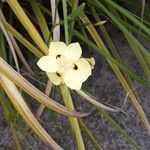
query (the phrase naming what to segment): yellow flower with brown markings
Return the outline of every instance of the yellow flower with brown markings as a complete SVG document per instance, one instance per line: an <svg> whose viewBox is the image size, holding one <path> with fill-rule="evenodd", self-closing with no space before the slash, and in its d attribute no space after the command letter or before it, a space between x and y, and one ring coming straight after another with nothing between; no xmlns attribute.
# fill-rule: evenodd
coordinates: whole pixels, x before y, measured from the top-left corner
<svg viewBox="0 0 150 150"><path fill-rule="evenodd" d="M81 89L82 83L87 80L87 78L91 75L92 67L94 67L90 65L89 59L83 58L81 58L82 52L82 50L79 43L71 43L71 44L67 46L64 42L51 42L50 45L49 52L48 56L43 56L37 63L37 64L40 68L42 70L46 72L50 80L53 84L58 85L62 83L65 83L68 87L72 89L77 90Z"/></svg>

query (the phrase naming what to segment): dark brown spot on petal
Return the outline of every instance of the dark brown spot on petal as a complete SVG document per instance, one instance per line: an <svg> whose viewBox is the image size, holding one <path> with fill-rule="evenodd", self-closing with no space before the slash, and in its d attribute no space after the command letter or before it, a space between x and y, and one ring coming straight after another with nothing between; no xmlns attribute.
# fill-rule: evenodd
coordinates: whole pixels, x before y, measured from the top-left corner
<svg viewBox="0 0 150 150"><path fill-rule="evenodd" d="M56 56L56 59L61 57L60 53L59 55Z"/></svg>
<svg viewBox="0 0 150 150"><path fill-rule="evenodd" d="M74 63L74 68L72 69L77 70L78 68L79 67L75 64Z"/></svg>
<svg viewBox="0 0 150 150"><path fill-rule="evenodd" d="M56 75L59 77L61 77L61 74L57 72L56 71Z"/></svg>

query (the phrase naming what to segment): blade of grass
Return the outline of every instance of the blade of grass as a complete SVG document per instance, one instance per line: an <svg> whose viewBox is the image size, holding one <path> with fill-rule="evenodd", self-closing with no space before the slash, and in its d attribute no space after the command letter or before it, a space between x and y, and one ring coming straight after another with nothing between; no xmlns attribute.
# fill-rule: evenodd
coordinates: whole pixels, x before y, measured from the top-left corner
<svg viewBox="0 0 150 150"><path fill-rule="evenodd" d="M7 1L7 2L20 21L24 27L27 31L28 33L40 49L43 53L47 54L48 53L48 49L46 45L41 37L37 31L34 26L29 19L20 5L17 1L18 0L11 0Z"/></svg>
<svg viewBox="0 0 150 150"><path fill-rule="evenodd" d="M67 45L71 44L69 42L69 31L68 20L67 7L67 1L66 0L62 0L63 12L64 21L64 25L65 39L66 45Z"/></svg>
<svg viewBox="0 0 150 150"><path fill-rule="evenodd" d="M37 3L37 4L43 12L44 13L47 15L52 17L52 14L50 10L46 7L42 5L38 2Z"/></svg>
<svg viewBox="0 0 150 150"><path fill-rule="evenodd" d="M112 68L116 75L118 79L124 88L127 93L129 93L129 96L132 102L140 116L142 121L149 133L150 133L150 127L148 119L147 119L145 114L143 110L136 97L132 91L132 90L124 77L116 65L112 64L115 62L114 59L111 58L110 55L107 54L103 52L105 50L101 50L99 47L102 47L100 46L98 47L94 44L90 41L85 38L84 37L84 36L79 33L76 31L75 33L77 37L78 34L78 37L86 43L88 44L86 45L92 46L92 48L96 50L98 53L109 57L109 59L106 58L108 62ZM94 40L98 40L99 38L99 37L93 27L92 26L92 30L90 32L94 35L92 36L97 39ZM119 62L118 66L120 64ZM127 67L123 68L126 69L126 68ZM106 51L106 48L105 49ZM108 54L108 51L107 52Z"/></svg>
<svg viewBox="0 0 150 150"><path fill-rule="evenodd" d="M4 36L0 28L0 56L5 60L7 60L6 51L5 43Z"/></svg>
<svg viewBox="0 0 150 150"><path fill-rule="evenodd" d="M141 12L140 19L143 24L144 18L145 6L145 2L146 4L145 0L141 0L141 4L142 2L141 7ZM141 28L140 27L139 32L141 32ZM138 41L140 38L140 36L138 36Z"/></svg>
<svg viewBox="0 0 150 150"><path fill-rule="evenodd" d="M49 41L50 33L47 25L46 20L44 16L41 11L41 10L39 6L35 0L30 1L32 0L28 1L30 4L33 10L39 24L39 26L41 30L46 43Z"/></svg>
<svg viewBox="0 0 150 150"><path fill-rule="evenodd" d="M122 111L122 110L118 108L113 106L111 107L105 105L99 102L98 101L95 97L86 91L87 92L80 90L76 90L76 93L80 96L85 99L92 104L97 107L99 107L109 111L116 112Z"/></svg>
<svg viewBox="0 0 150 150"><path fill-rule="evenodd" d="M49 96L51 92L53 85L51 81L49 79L48 82L46 86L45 93L48 97ZM36 113L37 118L39 118L44 110L45 106L42 104L41 104L38 109Z"/></svg>
<svg viewBox="0 0 150 150"><path fill-rule="evenodd" d="M8 108L7 109L6 102L7 100L5 96L3 91L2 90L1 88L0 93L0 101L4 114L5 119L7 123L8 124L11 131L12 137L16 147L14 147L18 150L22 150L22 147L18 138L17 135L16 129L14 125L12 120L11 119L10 115L11 115ZM9 107L11 107L10 105Z"/></svg>
<svg viewBox="0 0 150 150"><path fill-rule="evenodd" d="M109 5L117 10L124 15L138 26L149 35L150 35L150 29L148 28L140 21L133 16L132 13L122 7L121 7L111 0L107 1L103 1L108 4L109 4Z"/></svg>
<svg viewBox="0 0 150 150"><path fill-rule="evenodd" d="M16 52L18 55L23 64L30 74L33 76L35 75L28 63L26 59L22 53L21 50L18 45L16 41L12 35L13 34L9 33L10 38L14 47L16 51Z"/></svg>
<svg viewBox="0 0 150 150"><path fill-rule="evenodd" d="M17 68L17 72L21 73L20 72L19 65L18 61L14 47L11 40L9 36L9 34L6 30L2 23L3 22L0 22L0 26L4 34L7 41L12 54L15 64L16 68ZM2 13L0 9L0 14L2 17Z"/></svg>
<svg viewBox="0 0 150 150"><path fill-rule="evenodd" d="M74 20L74 18L70 24L70 29L69 31L70 35L69 33L70 44L72 40L72 38L74 27L74 22L75 24ZM77 1L74 1L72 9L72 13L78 8L78 4L79 0L75 0ZM72 18L72 17L71 16L71 18Z"/></svg>
<svg viewBox="0 0 150 150"><path fill-rule="evenodd" d="M125 21L124 20L117 11L111 8L110 9L108 12L105 8L105 12L109 13L110 17L111 15L114 16L110 18L114 21L113 23L117 24L117 25L124 34L130 46L138 60L142 67L148 77L149 80L149 76L148 75L150 71L149 72L150 68L150 60L149 62L150 56L150 52L144 48L142 44L138 41L139 39L139 35L136 40L135 36L124 27L122 23L123 22L127 22L127 20ZM143 32L145 36L146 35L147 37L147 34ZM128 37L130 37L130 40L128 40ZM135 28L137 28L135 24L135 27L132 25ZM140 33L140 29L138 33ZM138 46L136 46L134 47L135 44L136 45ZM133 47L135 48L133 49L132 47ZM109 12L110 10L110 14ZM130 45L133 45L133 46L132 46ZM114 19L116 20L113 20Z"/></svg>
<svg viewBox="0 0 150 150"><path fill-rule="evenodd" d="M145 39L149 41L150 41L150 36L148 36L148 35L144 33L139 31L136 27L133 26L129 23L125 21L120 19L119 21L131 31L138 34L139 35Z"/></svg>
<svg viewBox="0 0 150 150"><path fill-rule="evenodd" d="M16 38L17 38L17 40L30 50L33 54L39 58L43 56L43 53L38 49L34 46L27 40L18 32L8 23L3 19L4 18L0 16L0 20L8 31Z"/></svg>
<svg viewBox="0 0 150 150"><path fill-rule="evenodd" d="M123 29L123 32L128 42L136 57L138 58L139 62L147 74L148 77L148 73L146 72L150 72L146 70L148 70L148 66L150 71L150 52L144 48L138 40L137 41L138 38L139 40L139 36L137 37L137 39L133 36L129 31L128 33L124 31L128 31L129 30L124 30L126 28L121 28L122 25L123 27L123 24L119 24L121 25L120 28L121 30ZM118 13L117 11L116 13L114 14L118 16L114 16L117 17L118 21L120 21L120 23L125 22L122 18ZM147 34L144 33L137 29L138 33L140 33L139 35L144 34L144 38L145 36L148 40L150 38L147 38ZM135 25L135 27L132 25L133 28L137 28ZM130 40L127 38L130 37ZM113 14L112 12L111 14ZM149 80L149 77L148 78Z"/></svg>
<svg viewBox="0 0 150 150"><path fill-rule="evenodd" d="M139 44L138 40L120 23L115 16L111 15L113 14L111 13L110 12L106 7L105 8L103 4L96 0L92 0L94 1L89 0L88 2L89 2L95 6L99 11L102 11L108 15L122 31L126 36L127 34L127 39L129 36L131 40L129 42L130 46L134 44L136 45L137 43ZM148 79L150 80L150 71L148 66L146 62L138 48L134 49L132 49L135 55L139 61L139 62L141 65L141 66L143 69ZM146 50L142 52L146 55L147 53L148 55L146 57L147 59L150 58L150 52L149 54Z"/></svg>
<svg viewBox="0 0 150 150"><path fill-rule="evenodd" d="M74 1L73 0L73 5L71 14L68 16L68 20L71 21L72 20L73 21L78 17L79 17L82 12L83 12L85 5L85 3L82 3L79 7L78 4L78 0Z"/></svg>
<svg viewBox="0 0 150 150"><path fill-rule="evenodd" d="M76 36L83 41L97 52L101 55L103 56L114 64L121 69L125 71L136 80L144 86L148 88L150 88L150 82L143 79L139 76L134 73L131 69L129 69L120 63L116 60L109 54L102 49L100 48L92 42L89 40L84 36L76 30L74 30L74 32L75 36Z"/></svg>
<svg viewBox="0 0 150 150"><path fill-rule="evenodd" d="M117 62L123 63L119 55L118 50L115 46L111 38L104 25L100 25L99 27L101 30L106 40L106 42L107 42L109 46L112 51L112 53L115 59L119 61ZM124 71L124 74L131 88L131 89L135 89L135 88L133 83L132 80L128 74ZM97 13L95 9L91 6L91 10L93 11L93 16L95 17L96 21L101 21L101 20ZM138 92L135 90L134 91L134 92L137 98L138 98Z"/></svg>
<svg viewBox="0 0 150 150"><path fill-rule="evenodd" d="M53 31L53 41L60 41L60 20L58 11L57 7L58 5L58 3L56 7L56 0L50 0L51 5L52 19L53 25L52 23L53 27L52 26L53 30L52 33Z"/></svg>
<svg viewBox="0 0 150 150"><path fill-rule="evenodd" d="M144 13L145 11L144 15L144 19L143 22L146 26L147 25L148 28L150 24L149 21L150 18L149 13L150 4L149 4L147 0L147 4L146 2ZM139 2L138 4L137 1L133 1L127 0L127 3L132 7L134 12L136 13L136 9L138 12L141 8L141 3ZM138 20L142 19L140 17L135 15L135 14L132 13L132 15L138 19ZM134 10L135 8L135 12Z"/></svg>
<svg viewBox="0 0 150 150"><path fill-rule="evenodd" d="M54 149L58 149L62 150L62 149L48 134L39 123L32 113L28 107L25 102L15 85L6 77L1 73L0 74L0 82L8 96L10 100L14 106L17 111L22 117L26 122L32 129L41 139L43 141L47 144L52 148Z"/></svg>

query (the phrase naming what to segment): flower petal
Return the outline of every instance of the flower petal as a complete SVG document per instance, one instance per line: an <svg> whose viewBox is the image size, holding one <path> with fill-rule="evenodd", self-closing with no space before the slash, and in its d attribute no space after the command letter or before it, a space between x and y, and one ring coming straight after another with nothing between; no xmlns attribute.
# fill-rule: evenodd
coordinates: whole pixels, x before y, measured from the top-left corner
<svg viewBox="0 0 150 150"><path fill-rule="evenodd" d="M37 63L37 64L40 68L42 70L48 72L56 72L58 68L57 61L56 63L56 58L48 56L44 56L41 58L40 59Z"/></svg>
<svg viewBox="0 0 150 150"><path fill-rule="evenodd" d="M61 84L62 80L63 79L55 74L57 73L47 73L48 76L50 80L53 84L57 85Z"/></svg>
<svg viewBox="0 0 150 150"><path fill-rule="evenodd" d="M81 89L82 83L82 81L80 75L75 71L77 70L70 69L72 70L68 71L65 73L63 79L64 77L64 81L67 86L72 89L77 90Z"/></svg>
<svg viewBox="0 0 150 150"><path fill-rule="evenodd" d="M81 77L83 83L86 79L87 81L87 79L91 74L91 67L89 63L86 59L82 58L80 59L74 64L77 65L76 71Z"/></svg>
<svg viewBox="0 0 150 150"><path fill-rule="evenodd" d="M66 44L63 42L52 42L50 43L49 52L49 56L52 56L56 58L57 55L62 55L64 52L66 48Z"/></svg>
<svg viewBox="0 0 150 150"><path fill-rule="evenodd" d="M64 55L65 58L71 60L76 61L81 57L82 51L82 50L79 43L73 43L69 45L66 47L66 49Z"/></svg>

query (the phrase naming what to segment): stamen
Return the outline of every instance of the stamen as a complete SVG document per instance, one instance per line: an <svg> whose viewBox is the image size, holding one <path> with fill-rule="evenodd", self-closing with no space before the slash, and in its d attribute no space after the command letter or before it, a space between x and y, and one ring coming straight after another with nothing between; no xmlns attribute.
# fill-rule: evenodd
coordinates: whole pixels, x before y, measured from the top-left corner
<svg viewBox="0 0 150 150"><path fill-rule="evenodd" d="M77 70L78 68L79 67L75 64L74 63L74 68L72 69Z"/></svg>
<svg viewBox="0 0 150 150"><path fill-rule="evenodd" d="M59 55L56 56L56 59L61 57L60 53Z"/></svg>
<svg viewBox="0 0 150 150"><path fill-rule="evenodd" d="M57 72L56 71L56 75L59 77L61 77L61 74Z"/></svg>

